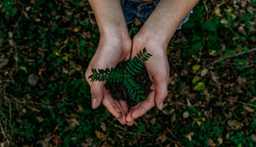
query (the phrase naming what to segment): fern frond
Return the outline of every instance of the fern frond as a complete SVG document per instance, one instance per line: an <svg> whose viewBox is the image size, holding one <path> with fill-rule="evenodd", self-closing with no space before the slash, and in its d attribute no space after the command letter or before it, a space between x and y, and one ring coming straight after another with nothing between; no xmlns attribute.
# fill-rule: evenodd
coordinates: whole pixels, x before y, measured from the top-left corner
<svg viewBox="0 0 256 147"><path fill-rule="evenodd" d="M123 71L119 69L114 69L110 72L109 77L107 81L110 83L117 83L121 84L124 80L124 79L131 78L130 75L129 75Z"/></svg>
<svg viewBox="0 0 256 147"><path fill-rule="evenodd" d="M92 69L92 75L89 76L89 78L93 81L107 81L109 79L110 75L110 72L114 69L110 69L108 68L104 70L102 69Z"/></svg>
<svg viewBox="0 0 256 147"><path fill-rule="evenodd" d="M135 75L142 73L144 70L144 62L148 60L152 55L145 50L147 49L144 49L140 52L139 52L137 56L136 56L132 59L128 60L125 66L125 68L126 72L127 72L132 75L134 76Z"/></svg>
<svg viewBox="0 0 256 147"><path fill-rule="evenodd" d="M139 53L136 57L138 58L143 62L147 61L152 55L145 50L147 49L144 49L140 52Z"/></svg>
<svg viewBox="0 0 256 147"><path fill-rule="evenodd" d="M145 97L144 91L143 89L135 80L131 79L126 79L123 83L123 85L125 88L129 97L136 101L139 101L144 99Z"/></svg>
<svg viewBox="0 0 256 147"><path fill-rule="evenodd" d="M125 77L126 78L130 75L125 74L122 70L114 68L108 68L104 70L102 69L92 69L92 74L89 78L93 81L107 81L109 83L122 83Z"/></svg>
<svg viewBox="0 0 256 147"><path fill-rule="evenodd" d="M106 81L106 84L109 85L121 84L125 89L129 97L136 101L140 101L144 99L145 98L144 87L141 87L135 80L136 75L141 74L144 70L144 62L148 60L152 55L145 50L147 49L143 49L142 51L138 53L135 57L127 61L124 61L119 64L114 68L102 69L92 69L92 74L89 78L93 81Z"/></svg>

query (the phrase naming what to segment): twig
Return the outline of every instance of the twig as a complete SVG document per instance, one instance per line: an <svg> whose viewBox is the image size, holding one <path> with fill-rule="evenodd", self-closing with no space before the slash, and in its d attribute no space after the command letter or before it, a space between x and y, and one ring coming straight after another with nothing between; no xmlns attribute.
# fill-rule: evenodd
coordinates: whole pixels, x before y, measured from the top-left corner
<svg viewBox="0 0 256 147"><path fill-rule="evenodd" d="M233 58L238 57L245 54L251 53L256 51L256 48L253 48L247 51L244 51L236 54L225 57L222 57L209 64L208 66L212 66L222 61Z"/></svg>
<svg viewBox="0 0 256 147"><path fill-rule="evenodd" d="M4 138L4 140L5 138L8 145L9 143L9 141L7 136L5 132L1 122L0 121L0 126L1 132Z"/></svg>
<svg viewBox="0 0 256 147"><path fill-rule="evenodd" d="M256 108L256 105L248 103L243 102L241 101L236 102L247 106L249 106L255 108Z"/></svg>
<svg viewBox="0 0 256 147"><path fill-rule="evenodd" d="M6 134L5 133L1 122L0 121L0 126L1 132L4 137L5 138L6 138Z"/></svg>

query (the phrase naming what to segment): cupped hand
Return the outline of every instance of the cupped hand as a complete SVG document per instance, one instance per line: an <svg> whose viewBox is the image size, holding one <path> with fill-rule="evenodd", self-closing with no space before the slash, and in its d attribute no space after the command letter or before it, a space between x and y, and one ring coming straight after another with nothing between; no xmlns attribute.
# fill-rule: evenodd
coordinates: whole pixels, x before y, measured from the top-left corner
<svg viewBox="0 0 256 147"><path fill-rule="evenodd" d="M105 87L103 82L94 81L92 82L89 77L92 73L92 69L104 69L114 67L121 61L125 59L129 58L131 49L131 40L130 40L128 35L124 35L119 32L110 32L112 33L105 34L101 34L101 36L98 47L87 69L86 74L86 79L90 86L91 94L92 95L91 104L92 108L95 109L101 105L101 103L105 106L108 111L117 119L118 119L120 123L125 124L125 117L127 113L128 109L127 103L125 101L121 100L114 100L110 93Z"/></svg>
<svg viewBox="0 0 256 147"><path fill-rule="evenodd" d="M144 115L144 114L155 106L156 106L160 109L162 109L165 98L167 97L168 91L167 86L168 88L169 70L169 65L166 50L168 43L167 41L165 42L155 37L153 33L148 32L142 29L134 38L133 41L132 52L132 56L134 56L139 52L145 48L152 56L145 64L147 72L148 72L150 79L152 83L151 87L151 91L148 96L146 100L143 101L132 107L126 117L126 124L131 125L135 122L136 119Z"/></svg>

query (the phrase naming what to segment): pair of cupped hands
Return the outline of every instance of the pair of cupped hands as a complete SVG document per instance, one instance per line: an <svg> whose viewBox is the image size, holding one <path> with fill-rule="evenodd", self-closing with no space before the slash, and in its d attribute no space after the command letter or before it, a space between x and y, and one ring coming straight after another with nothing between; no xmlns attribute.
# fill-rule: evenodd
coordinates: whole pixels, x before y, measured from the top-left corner
<svg viewBox="0 0 256 147"><path fill-rule="evenodd" d="M154 34L150 29L146 29L142 27L140 31L135 35L133 39L130 38L127 29L122 29L114 28L107 32L101 33L99 42L98 47L87 69L86 74L86 79L90 86L92 98L91 101L91 105L93 109L98 108L102 103L106 108L121 124L130 126L134 124L136 119L140 118L142 116L151 109L156 106L158 109L162 110L164 106L164 100L166 99L168 92L169 67L166 51L167 45L168 47L168 42L160 39L161 37ZM150 93L145 100L139 103L134 106L128 106L126 101L120 98L120 100L114 99L111 95L110 91L104 86L104 82L91 81L89 77L92 73L92 69L104 69L114 67L123 60L126 60L135 56L139 52L145 48L152 56L147 62L146 60L145 66L152 84Z"/></svg>

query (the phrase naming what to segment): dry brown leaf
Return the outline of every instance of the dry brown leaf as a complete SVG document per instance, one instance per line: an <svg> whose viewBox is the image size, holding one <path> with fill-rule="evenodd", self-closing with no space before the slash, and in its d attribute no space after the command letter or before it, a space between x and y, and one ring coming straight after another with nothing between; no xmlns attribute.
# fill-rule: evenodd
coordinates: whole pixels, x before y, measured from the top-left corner
<svg viewBox="0 0 256 147"><path fill-rule="evenodd" d="M191 132L189 133L185 136L189 141L192 141L192 138L194 134L194 132Z"/></svg>
<svg viewBox="0 0 256 147"><path fill-rule="evenodd" d="M99 140L104 141L106 140L106 136L103 132L99 131L96 130L95 133L96 136Z"/></svg>
<svg viewBox="0 0 256 147"><path fill-rule="evenodd" d="M239 121L235 120L229 120L227 123L229 127L232 127L230 128L237 130L235 129L240 129L242 125Z"/></svg>
<svg viewBox="0 0 256 147"><path fill-rule="evenodd" d="M208 143L209 147L216 147L216 145L212 139L208 139Z"/></svg>

